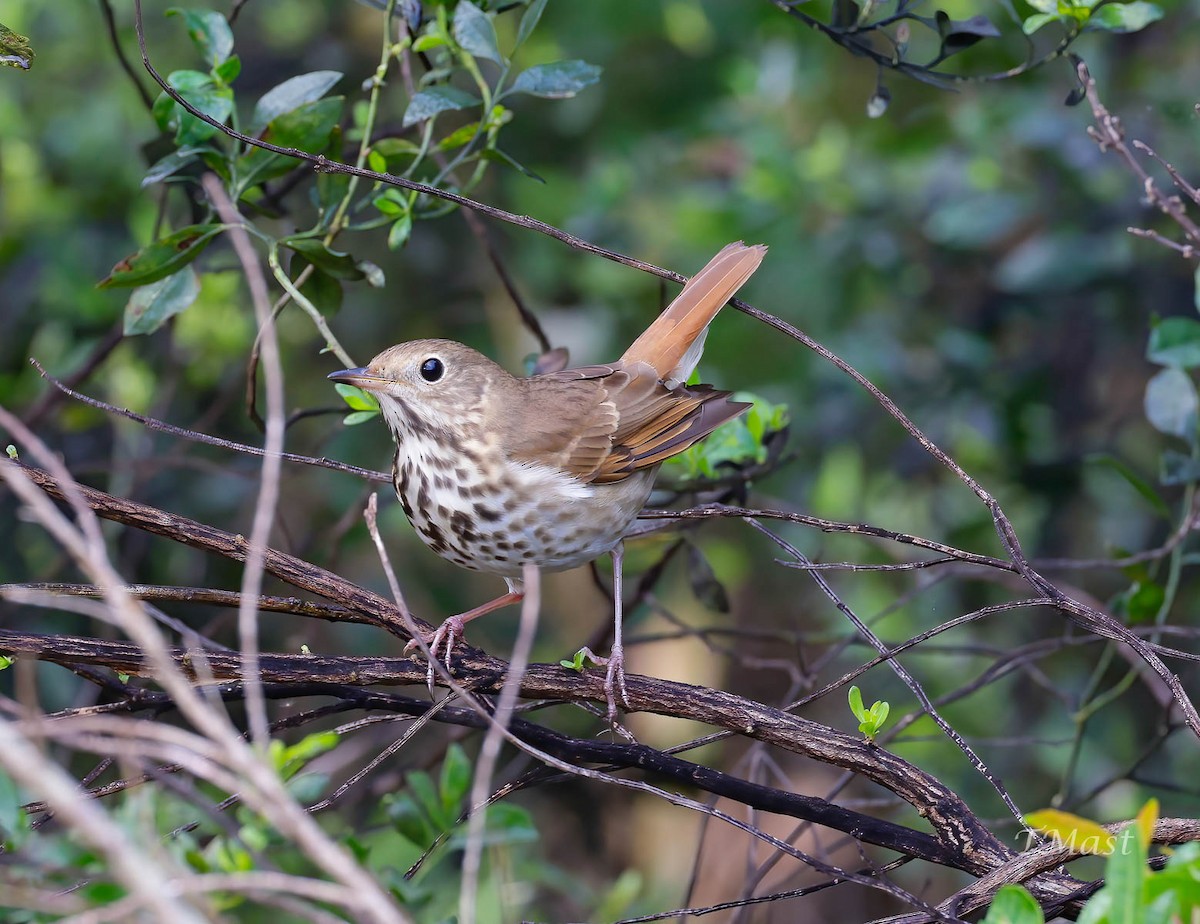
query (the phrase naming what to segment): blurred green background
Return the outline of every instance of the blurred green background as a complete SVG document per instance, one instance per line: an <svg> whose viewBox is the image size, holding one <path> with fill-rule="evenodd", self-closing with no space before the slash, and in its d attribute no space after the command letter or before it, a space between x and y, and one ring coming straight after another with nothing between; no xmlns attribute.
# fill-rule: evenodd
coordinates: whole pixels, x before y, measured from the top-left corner
<svg viewBox="0 0 1200 924"><path fill-rule="evenodd" d="M1157 489L1174 518L1185 489L1156 487L1160 454L1173 443L1146 422L1142 392L1157 368L1144 358L1153 319L1194 313L1192 264L1125 231L1129 225L1172 230L1147 208L1133 175L1088 139L1089 107L1062 104L1077 82L1066 59L1010 80L963 84L949 91L886 74L892 104L880 119L866 115L877 71L764 2L553 2L519 58L526 64L577 57L604 68L600 82L567 101L514 97L502 147L544 182L495 164L472 196L686 275L731 239L770 244L768 259L741 296L807 332L867 375L1003 504L1031 557L1093 559L1155 547L1174 527L1101 457L1116 459ZM63 377L100 355L80 389L105 401L233 440L261 441L244 408L245 366L256 325L234 256L223 244L205 253L199 301L154 335L117 339L128 291L95 288L115 263L151 240L164 187L139 188L147 167L164 153L155 124L114 55L96 3L0 2L0 22L30 37L38 56L30 72L0 71L0 404L28 416L81 481L247 534L259 471L254 460L160 435L68 400L41 407L47 390L27 358ZM710 332L702 378L788 404L792 462L754 484L749 502L883 527L1000 555L989 512L846 376L793 341L727 308ZM1091 688L1114 685L1129 667L1119 656L1099 670L1101 644L1058 649L945 706L945 713L1028 811L1060 797L1069 808L1105 820L1129 815L1148 794L1164 798L1164 814L1195 815L1200 799L1183 769L1193 744L1164 736L1143 779L1111 784L1152 739L1160 711L1151 689L1137 682L1085 724L1077 711ZM782 553L741 522L711 523L690 534L732 599L729 614L699 604L683 556L676 556L655 597L682 625L743 630L746 637L659 641L635 649L630 669L733 690L770 702L833 679L871 654L857 642L810 677L807 667L853 631L805 574L772 563ZM388 250L384 231L343 236L338 245L382 267L386 288L350 283L330 324L358 363L397 341L433 335L466 341L515 370L536 347L460 214L417 223L405 248ZM489 232L529 305L578 364L616 358L675 289L527 230L489 223ZM1197 4L1167 3L1164 21L1134 35L1087 34L1074 44L1129 131L1197 178ZM566 845L558 861L600 889L627 868L644 876L632 907L672 907L691 859L670 847L695 821L680 811L575 784L522 797L544 813L546 841ZM380 12L353 2L247 3L234 26L243 71L233 85L244 106L289 76L323 68L346 73L337 90L355 103L379 56ZM359 515L367 489L345 475L289 465L274 543L376 590L387 588ZM953 569L826 575L846 602L893 643L980 606L1029 593L995 574ZM1011 649L1068 631L1058 614L1019 609L943 636L905 661L935 699L979 676ZM410 605L431 622L499 593L498 579L464 574L423 549L387 490L381 517ZM129 580L237 588L240 569L160 540L112 527L114 559ZM609 619L607 604L584 571L548 578L536 659L566 658ZM280 318L289 411L340 405L324 375L339 368L304 315L290 308ZM386 470L392 442L378 420L347 429L337 413L304 417L287 430L288 449ZM984 816L1005 814L991 789L926 719L889 746L951 784ZM378 632L264 614L265 648L377 654ZM2 581L74 579L42 530L13 516L6 497ZM1119 614L1131 587L1168 584L1164 566L1046 571L1066 589ZM776 530L817 562L908 560L904 547L780 526ZM162 72L197 65L182 25L155 2L146 6L149 53ZM955 57L952 69L984 74L1019 64L1023 45L1011 36ZM80 616L4 606L4 625L83 634L107 631ZM1169 589L1169 621L1194 625L1199 586L1185 566ZM858 683L901 715L914 703L892 673L878 667ZM472 626L472 642L506 653L517 616L503 612ZM196 607L172 613L229 642L233 615ZM79 690L63 671L44 672L45 708L71 704ZM807 708L805 715L854 731L841 692ZM634 727L653 743L677 742L697 730L638 718ZM662 614L645 607L629 621L634 637L674 632ZM831 775L782 757L799 790L819 792ZM397 128L407 100L398 84L383 94L380 125ZM627 567L632 581L665 546L660 538L633 547ZM130 9L116 7L120 46L137 61ZM945 5L955 18L986 12L1012 32L1001 6ZM618 821L597 819L580 801L610 802ZM167 210L175 227L192 220L176 201ZM511 41L516 18L497 17L502 41ZM297 212L307 208L307 180L290 197ZM279 235L300 218L262 219ZM737 768L738 747L712 759ZM573 812L595 826L581 839Z"/></svg>

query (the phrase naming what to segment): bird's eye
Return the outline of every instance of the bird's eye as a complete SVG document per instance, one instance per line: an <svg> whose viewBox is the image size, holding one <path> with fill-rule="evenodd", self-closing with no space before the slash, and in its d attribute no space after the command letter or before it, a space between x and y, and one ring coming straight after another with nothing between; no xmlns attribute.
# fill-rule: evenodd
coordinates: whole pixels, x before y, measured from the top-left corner
<svg viewBox="0 0 1200 924"><path fill-rule="evenodd" d="M421 377L427 382L434 383L441 379L444 374L444 366L441 360L435 357L429 357L421 364L420 371Z"/></svg>

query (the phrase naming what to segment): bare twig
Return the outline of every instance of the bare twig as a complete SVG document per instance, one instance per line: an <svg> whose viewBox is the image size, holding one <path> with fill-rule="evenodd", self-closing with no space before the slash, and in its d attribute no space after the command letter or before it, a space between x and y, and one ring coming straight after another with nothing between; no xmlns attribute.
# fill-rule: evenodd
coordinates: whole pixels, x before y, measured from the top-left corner
<svg viewBox="0 0 1200 924"><path fill-rule="evenodd" d="M247 694L246 703L252 743L265 750L268 740L268 722L257 669L259 650L256 602L262 587L263 561L278 502L284 430L283 372L275 324L264 276L241 219L218 179L211 173L202 178L203 186L229 230L230 239L245 274L259 326L265 375L267 416L260 488L253 519L249 549L244 566L238 615L238 632L243 661L243 680Z"/></svg>

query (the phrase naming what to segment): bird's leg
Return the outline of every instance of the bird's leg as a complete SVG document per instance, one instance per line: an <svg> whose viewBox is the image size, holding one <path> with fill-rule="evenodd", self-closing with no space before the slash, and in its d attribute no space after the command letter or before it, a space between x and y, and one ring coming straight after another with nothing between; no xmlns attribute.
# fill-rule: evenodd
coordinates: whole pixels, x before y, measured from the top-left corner
<svg viewBox="0 0 1200 924"><path fill-rule="evenodd" d="M430 652L430 660L427 673L427 680L431 693L434 685L434 671L433 662L438 659L439 650L444 652L443 661L448 672L451 666L451 656L453 649L462 638L467 623L500 608L523 601L524 595L524 588L519 580L504 578L509 589L507 593L464 613L448 617L440 626L425 639ZM409 653L417 644L416 640L412 640L405 646L404 653Z"/></svg>
<svg viewBox="0 0 1200 924"><path fill-rule="evenodd" d="M584 654L594 663L600 666L607 666L606 676L604 686L607 703L607 717L611 726L616 724L617 703L616 695L619 690L621 700L625 707L629 708L625 679L622 637L623 609L623 543L619 542L610 553L613 566L614 610L614 640L609 657L605 658L596 655L587 648L583 649Z"/></svg>

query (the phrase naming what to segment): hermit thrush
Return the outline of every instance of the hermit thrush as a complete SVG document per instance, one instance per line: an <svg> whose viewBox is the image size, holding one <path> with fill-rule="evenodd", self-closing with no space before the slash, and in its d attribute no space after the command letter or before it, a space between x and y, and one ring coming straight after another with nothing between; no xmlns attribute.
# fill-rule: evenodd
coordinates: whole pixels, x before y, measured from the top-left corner
<svg viewBox="0 0 1200 924"><path fill-rule="evenodd" d="M328 377L373 392L397 443L392 470L394 486L406 514L425 543L437 554L467 569L496 573L505 579L509 592L468 612L448 618L429 640L432 655L442 650L447 663L466 622L523 598L520 576L526 562L550 571L572 569L610 552L614 563L615 637L610 658L593 660L608 666L605 683L610 720L615 717L617 689L625 699L621 629L621 541L650 494L658 466L749 406L710 386L684 384L698 362L709 322L761 263L767 247L728 244L686 284L681 293L616 362L518 378L469 347L447 340L417 340L387 348L364 367L335 372Z"/></svg>

